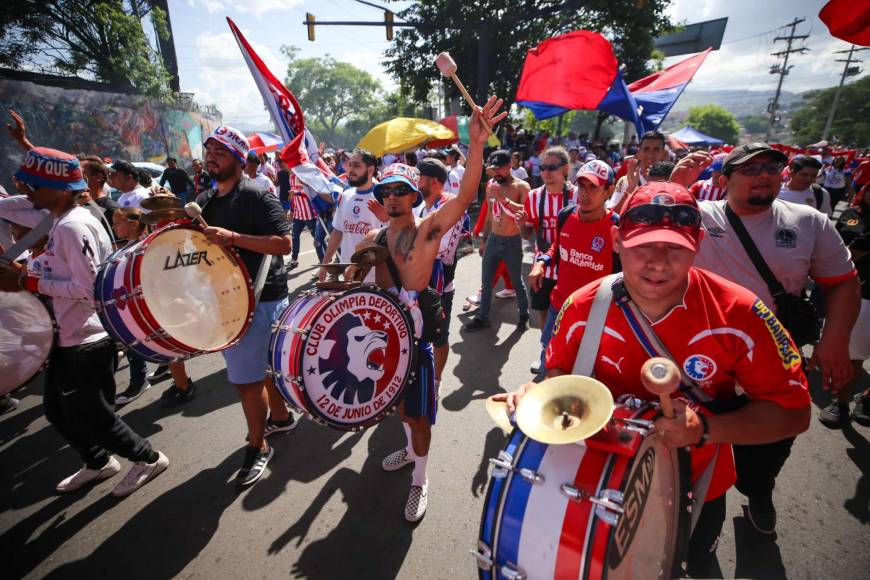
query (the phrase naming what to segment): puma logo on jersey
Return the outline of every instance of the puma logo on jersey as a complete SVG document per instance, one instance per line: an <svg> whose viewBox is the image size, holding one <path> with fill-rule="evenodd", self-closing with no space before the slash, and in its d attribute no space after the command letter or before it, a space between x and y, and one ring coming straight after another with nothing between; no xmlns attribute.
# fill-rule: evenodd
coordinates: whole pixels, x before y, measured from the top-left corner
<svg viewBox="0 0 870 580"><path fill-rule="evenodd" d="M602 362L607 363L615 367L620 374L622 373L620 366L625 357L620 357L619 361L615 362L612 359L605 355L602 355L601 360Z"/></svg>

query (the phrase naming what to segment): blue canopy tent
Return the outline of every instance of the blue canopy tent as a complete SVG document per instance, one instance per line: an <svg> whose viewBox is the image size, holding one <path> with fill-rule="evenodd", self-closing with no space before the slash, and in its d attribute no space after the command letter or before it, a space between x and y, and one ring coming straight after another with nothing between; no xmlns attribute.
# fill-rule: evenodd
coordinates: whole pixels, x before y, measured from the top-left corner
<svg viewBox="0 0 870 580"><path fill-rule="evenodd" d="M724 144L724 141L711 136L705 135L688 124L676 132L671 134L670 136L690 146L719 145Z"/></svg>

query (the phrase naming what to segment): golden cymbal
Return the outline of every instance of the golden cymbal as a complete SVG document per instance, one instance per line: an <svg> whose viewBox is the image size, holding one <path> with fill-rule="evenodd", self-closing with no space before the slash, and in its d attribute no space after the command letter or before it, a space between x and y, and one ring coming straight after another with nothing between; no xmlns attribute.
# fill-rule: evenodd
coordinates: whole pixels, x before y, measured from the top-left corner
<svg viewBox="0 0 870 580"><path fill-rule="evenodd" d="M535 386L521 399L516 412L516 421L521 430L530 438L539 442L549 444L561 444L572 443L589 437L604 427L611 417L614 406L612 395L605 385L592 378L575 375L565 375L546 380Z"/></svg>
<svg viewBox="0 0 870 580"><path fill-rule="evenodd" d="M184 209L176 209L164 209L151 211L148 213L141 215L139 219L143 223L150 225L154 225L162 222L166 222L181 219L190 219Z"/></svg>
<svg viewBox="0 0 870 580"><path fill-rule="evenodd" d="M492 396L486 399L485 402L486 411L493 420L497 426L503 430L507 434L511 433L513 426L510 422L506 403L502 401L494 401Z"/></svg>
<svg viewBox="0 0 870 580"><path fill-rule="evenodd" d="M184 204L182 200L174 196L162 195L150 197L141 201L140 207L148 211L153 211L173 209L183 209Z"/></svg>
<svg viewBox="0 0 870 580"><path fill-rule="evenodd" d="M385 262L389 256L387 248L376 244L356 251L351 258L351 262L361 267L371 267Z"/></svg>

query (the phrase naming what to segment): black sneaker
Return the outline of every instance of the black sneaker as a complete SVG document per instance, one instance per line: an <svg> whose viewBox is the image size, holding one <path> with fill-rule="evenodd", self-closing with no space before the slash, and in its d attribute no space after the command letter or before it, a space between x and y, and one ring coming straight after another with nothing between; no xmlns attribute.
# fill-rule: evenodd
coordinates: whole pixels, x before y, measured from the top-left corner
<svg viewBox="0 0 870 580"><path fill-rule="evenodd" d="M866 394L860 394L855 396L855 405L851 414L852 419L857 423L863 426L870 426L870 399L870 395Z"/></svg>
<svg viewBox="0 0 870 580"><path fill-rule="evenodd" d="M117 395L115 401L115 405L119 406L127 404L140 397L144 392L150 388L150 384L147 383L142 385L131 385L123 392Z"/></svg>
<svg viewBox="0 0 870 580"><path fill-rule="evenodd" d="M165 380L171 378L171 375L168 364L161 364L152 372L147 375L147 379L150 384L156 384Z"/></svg>
<svg viewBox="0 0 870 580"><path fill-rule="evenodd" d="M747 508L747 514L752 525L758 532L767 535L771 535L775 533L776 523L776 510L773 503L771 495L756 495L749 497L749 504Z"/></svg>
<svg viewBox="0 0 870 580"><path fill-rule="evenodd" d="M298 267L299 264L297 260L292 260L289 265L289 270L292 270Z"/></svg>
<svg viewBox="0 0 870 580"><path fill-rule="evenodd" d="M161 394L161 404L164 408L186 403L194 399L196 392L196 388L193 381L188 378L188 387L185 389L181 389L174 383Z"/></svg>
<svg viewBox="0 0 870 580"><path fill-rule="evenodd" d="M474 332L482 329L491 327L491 322L488 320L478 318L474 318L462 328L468 332Z"/></svg>
<svg viewBox="0 0 870 580"><path fill-rule="evenodd" d="M0 415L10 412L16 409L21 401L7 394L0 397Z"/></svg>
<svg viewBox="0 0 870 580"><path fill-rule="evenodd" d="M273 421L271 417L268 418L264 431L264 437L268 437L273 434L292 431L298 424L291 413L287 420L279 422Z"/></svg>
<svg viewBox="0 0 870 580"><path fill-rule="evenodd" d="M838 400L834 400L825 408L820 412L819 421L826 427L830 429L842 429L849 422L849 407L848 403L841 402Z"/></svg>
<svg viewBox="0 0 870 580"><path fill-rule="evenodd" d="M240 487L245 487L254 483L262 476L269 461L274 455L274 449L270 445L265 451L251 447L246 447L245 452L245 458L243 464L236 477L236 484Z"/></svg>
<svg viewBox="0 0 870 580"><path fill-rule="evenodd" d="M524 330L528 329L529 325L529 316L526 312L526 314L520 314L518 319L517 330Z"/></svg>

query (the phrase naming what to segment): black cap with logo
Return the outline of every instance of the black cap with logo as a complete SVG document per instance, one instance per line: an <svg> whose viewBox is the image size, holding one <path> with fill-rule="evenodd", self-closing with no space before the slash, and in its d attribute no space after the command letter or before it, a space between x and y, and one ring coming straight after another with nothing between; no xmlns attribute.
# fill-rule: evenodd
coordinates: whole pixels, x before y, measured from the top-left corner
<svg viewBox="0 0 870 580"><path fill-rule="evenodd" d="M489 157L487 165L490 167L496 168L503 167L511 164L511 159L510 152L506 150L503 149L492 152Z"/></svg>
<svg viewBox="0 0 870 580"><path fill-rule="evenodd" d="M788 163L788 158L786 154L772 148L766 143L757 142L742 145L734 148L723 161L722 173L727 176L731 174L736 167L762 154L769 154L784 163Z"/></svg>

